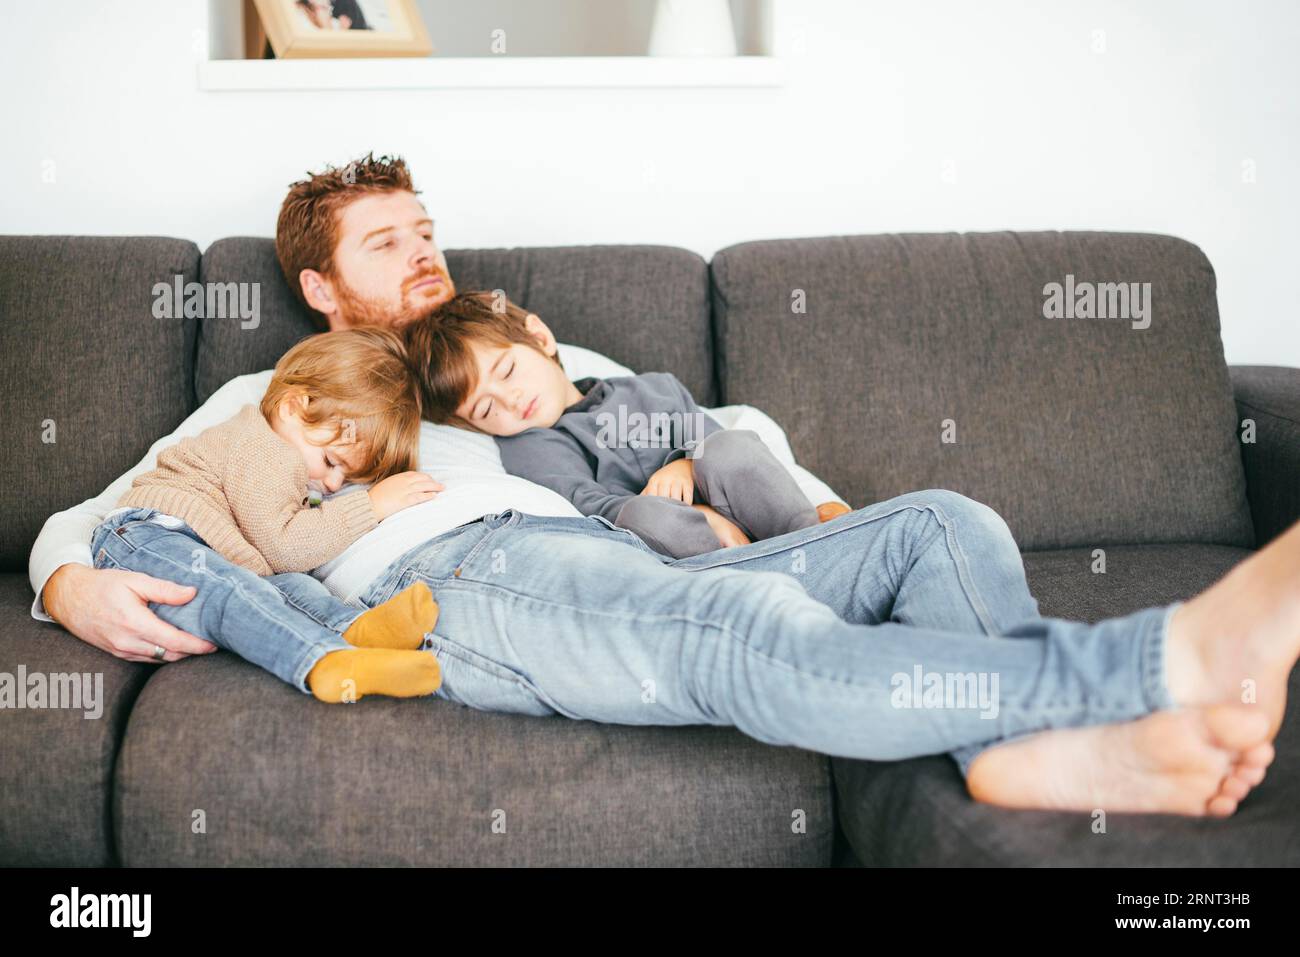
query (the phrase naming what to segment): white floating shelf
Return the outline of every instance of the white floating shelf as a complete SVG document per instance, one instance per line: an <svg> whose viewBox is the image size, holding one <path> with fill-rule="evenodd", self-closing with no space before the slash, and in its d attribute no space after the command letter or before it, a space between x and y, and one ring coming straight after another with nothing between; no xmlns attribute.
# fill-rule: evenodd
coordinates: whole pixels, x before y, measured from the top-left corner
<svg viewBox="0 0 1300 957"><path fill-rule="evenodd" d="M198 88L207 91L332 91L497 88L775 87L784 83L784 63L771 56L741 56L725 58L595 57L503 57L250 60L209 60L198 64Z"/></svg>

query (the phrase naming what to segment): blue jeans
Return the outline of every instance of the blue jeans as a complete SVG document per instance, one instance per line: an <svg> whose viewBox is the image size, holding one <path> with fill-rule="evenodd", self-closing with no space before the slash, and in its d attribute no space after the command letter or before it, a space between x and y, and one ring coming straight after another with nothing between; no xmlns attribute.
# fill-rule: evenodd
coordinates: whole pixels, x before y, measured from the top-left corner
<svg viewBox="0 0 1300 957"><path fill-rule="evenodd" d="M1164 683L1164 642L1171 605L1091 625L1041 617L1029 592L1018 550L1004 522L991 509L949 491L932 490L907 495L760 543L672 561L602 518L537 518L512 510L467 524L409 550L372 583L362 600L373 607L419 579L430 585L441 611L428 643L439 659L444 680L436 695L478 709L637 725L728 724L761 741L854 758L890 760L950 752L964 774L975 755L991 744L1053 728L1127 721L1173 705Z"/></svg>
<svg viewBox="0 0 1300 957"><path fill-rule="evenodd" d="M332 595L318 580L304 573L285 573L264 577L219 555L187 524L149 508L137 508L111 516L92 533L91 546L95 568L122 568L196 588L196 595L186 604L174 605L149 602L149 608L163 621L235 653L309 694L306 677L317 662L329 652L354 648L341 635L365 609L349 606Z"/></svg>

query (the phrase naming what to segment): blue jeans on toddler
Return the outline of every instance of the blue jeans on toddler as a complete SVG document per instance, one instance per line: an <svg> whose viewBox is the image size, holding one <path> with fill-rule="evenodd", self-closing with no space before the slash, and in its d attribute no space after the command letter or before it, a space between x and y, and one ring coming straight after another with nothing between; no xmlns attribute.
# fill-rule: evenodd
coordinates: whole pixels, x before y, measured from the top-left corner
<svg viewBox="0 0 1300 957"><path fill-rule="evenodd" d="M149 602L149 609L165 622L235 653L309 694L306 676L326 653L354 648L341 635L367 609L350 606L339 600L311 575L295 572L262 577L254 571L229 561L207 545L199 534L179 519L148 507L111 513L92 533L91 546L95 568L121 568L197 588L189 603L178 605Z"/></svg>

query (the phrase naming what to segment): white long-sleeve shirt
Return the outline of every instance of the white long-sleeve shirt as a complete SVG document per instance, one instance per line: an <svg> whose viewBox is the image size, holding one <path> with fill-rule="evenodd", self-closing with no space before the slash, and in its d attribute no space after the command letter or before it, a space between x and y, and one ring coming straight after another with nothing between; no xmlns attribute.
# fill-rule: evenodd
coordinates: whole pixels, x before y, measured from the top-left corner
<svg viewBox="0 0 1300 957"><path fill-rule="evenodd" d="M580 516L570 503L552 491L504 471L495 442L489 436L422 421L418 468L446 486L434 499L394 513L347 548L342 554L311 572L344 602L356 605L372 580L412 547L472 520L511 508L539 516ZM115 507L136 476L154 468L159 451L233 417L246 404L260 402L271 381L272 369L231 379L168 435L155 442L138 464L111 483L101 494L49 517L36 539L29 560L29 578L35 594L31 615L38 620L54 621L44 610L42 594L46 581L65 563L93 564L89 541L94 530ZM787 469L813 505L842 500L826 484L796 463L784 432L770 417L752 406L739 405L706 410L725 428L753 429ZM632 371L595 352L561 343L559 356L570 379L632 375Z"/></svg>

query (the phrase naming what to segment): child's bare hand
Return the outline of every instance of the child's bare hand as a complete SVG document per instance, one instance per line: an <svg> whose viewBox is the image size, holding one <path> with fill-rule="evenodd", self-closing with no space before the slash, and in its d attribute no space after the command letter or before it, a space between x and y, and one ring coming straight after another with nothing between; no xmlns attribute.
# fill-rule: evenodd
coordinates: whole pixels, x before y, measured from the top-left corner
<svg viewBox="0 0 1300 957"><path fill-rule="evenodd" d="M646 487L640 494L670 498L688 505L693 503L694 484L693 463L688 459L682 458L669 463L653 473Z"/></svg>
<svg viewBox="0 0 1300 957"><path fill-rule="evenodd" d="M387 478L373 485L367 490L373 506L381 521L400 510L430 500L446 487L425 473L414 471L407 471Z"/></svg>
<svg viewBox="0 0 1300 957"><path fill-rule="evenodd" d="M717 536L723 548L751 544L750 540L741 529L710 506L699 504L691 506L703 513L708 521L711 529Z"/></svg>

